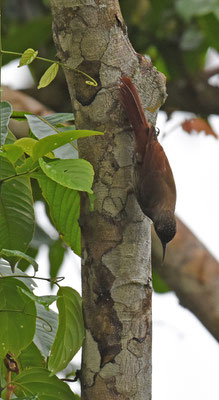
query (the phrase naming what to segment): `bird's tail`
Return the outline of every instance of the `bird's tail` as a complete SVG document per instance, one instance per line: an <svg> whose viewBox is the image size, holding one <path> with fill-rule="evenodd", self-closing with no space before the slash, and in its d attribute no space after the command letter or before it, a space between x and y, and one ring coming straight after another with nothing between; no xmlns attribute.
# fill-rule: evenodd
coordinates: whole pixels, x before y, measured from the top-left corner
<svg viewBox="0 0 219 400"><path fill-rule="evenodd" d="M137 146L139 150L143 150L147 141L147 132L150 128L145 116L138 93L135 86L132 81L128 76L124 76L121 78L120 91L120 98L129 120L133 128L135 135Z"/></svg>

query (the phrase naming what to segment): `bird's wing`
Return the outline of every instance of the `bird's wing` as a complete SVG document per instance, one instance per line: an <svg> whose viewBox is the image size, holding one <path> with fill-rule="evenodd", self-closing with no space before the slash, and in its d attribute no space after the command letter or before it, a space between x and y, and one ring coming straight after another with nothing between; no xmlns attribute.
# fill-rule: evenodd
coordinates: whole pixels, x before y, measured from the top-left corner
<svg viewBox="0 0 219 400"><path fill-rule="evenodd" d="M129 120L131 124L135 134L135 139L137 152L143 157L143 153L145 148L145 146L147 139L147 132L150 127L146 120L139 96L135 87L133 83L129 77L125 76L121 78L122 82L120 86L120 98Z"/></svg>

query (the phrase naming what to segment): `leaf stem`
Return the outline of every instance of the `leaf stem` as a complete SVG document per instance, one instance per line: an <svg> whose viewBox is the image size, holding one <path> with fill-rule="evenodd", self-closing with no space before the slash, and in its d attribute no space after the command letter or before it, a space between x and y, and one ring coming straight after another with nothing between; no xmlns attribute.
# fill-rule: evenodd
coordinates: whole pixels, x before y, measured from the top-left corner
<svg viewBox="0 0 219 400"><path fill-rule="evenodd" d="M7 385L6 400L10 400L11 398L11 396L13 392L13 386L11 384L11 372L9 369L7 372Z"/></svg>
<svg viewBox="0 0 219 400"><path fill-rule="evenodd" d="M83 71L80 70L76 68L71 67L58 61L56 61L42 57L38 56L34 59L36 59L47 62L52 64L55 63L64 68L68 69L72 71L76 71L80 73L90 80L85 82L87 83L85 84L96 87L98 85L95 79L90 76ZM2 54L13 55L18 56L22 56L23 54L23 53L11 51L7 51L3 50L0 46L0 57L2 57Z"/></svg>
<svg viewBox="0 0 219 400"><path fill-rule="evenodd" d="M0 276L0 279L7 278L20 278L33 279L44 280L55 284L59 287L61 286L57 283L65 279L65 277L50 278L38 277L34 276L36 275L31 276L21 275L17 274L19 275L12 274L14 275L8 275Z"/></svg>
<svg viewBox="0 0 219 400"><path fill-rule="evenodd" d="M6 51L2 49L1 48L0 53L9 55L22 56L23 54L23 53L12 51ZM36 59L43 61L50 62L48 63L53 63L57 61L52 60L37 56ZM57 64L60 64L58 61Z"/></svg>

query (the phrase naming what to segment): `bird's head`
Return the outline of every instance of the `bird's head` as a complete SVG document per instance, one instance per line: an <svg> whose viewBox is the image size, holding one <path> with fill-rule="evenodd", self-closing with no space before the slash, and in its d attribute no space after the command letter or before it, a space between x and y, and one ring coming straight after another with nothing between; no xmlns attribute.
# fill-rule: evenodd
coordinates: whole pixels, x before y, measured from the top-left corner
<svg viewBox="0 0 219 400"><path fill-rule="evenodd" d="M176 233L176 222L175 218L174 213L169 210L165 210L157 216L154 220L154 226L156 233L160 240L162 244L163 250L163 262L164 260L166 251L166 247L167 243L173 239Z"/></svg>

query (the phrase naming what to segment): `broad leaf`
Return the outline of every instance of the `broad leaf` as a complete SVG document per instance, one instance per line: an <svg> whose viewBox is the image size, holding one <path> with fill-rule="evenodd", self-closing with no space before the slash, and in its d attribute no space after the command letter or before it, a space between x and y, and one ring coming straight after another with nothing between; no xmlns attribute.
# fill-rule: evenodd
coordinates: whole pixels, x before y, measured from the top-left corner
<svg viewBox="0 0 219 400"><path fill-rule="evenodd" d="M30 396L30 394L38 394L38 399L41 400L74 400L74 395L67 384L62 381L55 376L50 376L50 372L48 370L41 368L36 368L32 367L23 371L12 380L12 385L16 386L15 394L19 396Z"/></svg>
<svg viewBox="0 0 219 400"><path fill-rule="evenodd" d="M17 140L13 145L12 147L19 148L21 148L23 152L31 156L32 156L34 147L37 142L38 141L32 138L26 137L27 138L22 138Z"/></svg>
<svg viewBox="0 0 219 400"><path fill-rule="evenodd" d="M8 125L10 117L12 113L12 108L11 104L6 101L1 101L0 104L0 145L3 145L5 142L6 137L8 133Z"/></svg>
<svg viewBox="0 0 219 400"><path fill-rule="evenodd" d="M34 215L32 193L30 183L30 179L25 177L19 177L3 182L2 181L0 195L0 249L4 248L10 250L17 250L23 252L26 250L32 238L34 229ZM12 261L10 257L6 259L11 261L13 267L17 258ZM6 170L0 172L4 173Z"/></svg>
<svg viewBox="0 0 219 400"><path fill-rule="evenodd" d="M50 210L50 214L56 228L65 243L68 244L75 253L80 256L81 252L81 237L80 228L78 223L78 219L80 215L80 198L78 192L67 188L57 183L50 179L45 175L41 172L35 176L38 180L43 196L48 204Z"/></svg>
<svg viewBox="0 0 219 400"><path fill-rule="evenodd" d="M32 342L34 336L36 323L36 308L34 302L20 292L18 288L27 288L20 280L13 278L2 278L0 281L0 327L1 325L0 334L0 357L3 359L8 352L12 353L16 356Z"/></svg>
<svg viewBox="0 0 219 400"><path fill-rule="evenodd" d="M24 162L20 165L16 166L16 173L19 174L26 174L38 167L38 162L36 161L30 156L31 157L25 158Z"/></svg>
<svg viewBox="0 0 219 400"><path fill-rule="evenodd" d="M36 153L40 151L39 148L42 148L41 141L36 140L32 138L20 138L22 139L18 139L13 145L14 146L7 146L7 148L8 150L8 147L17 148L21 150L22 148L22 151L32 157L32 162L36 161L38 158L38 157ZM46 152L42 154L44 155L45 154L50 158L54 158L54 154L50 152ZM2 148L5 149L6 145ZM40 147L39 145L40 143Z"/></svg>
<svg viewBox="0 0 219 400"><path fill-rule="evenodd" d="M23 155L23 150L19 147L16 146L12 144L8 144L10 145L5 145L3 146L3 150L5 154L9 161L13 164Z"/></svg>
<svg viewBox="0 0 219 400"><path fill-rule="evenodd" d="M34 338L34 342L44 357L48 357L52 345L54 341L58 326L58 314L52 310L47 311L42 305L38 304L36 304L38 318L36 320L36 330Z"/></svg>
<svg viewBox="0 0 219 400"><path fill-rule="evenodd" d="M32 48L27 48L29 49L25 50L20 60L19 67L26 65L28 65L33 62L33 61L37 56L38 55L38 51L33 50Z"/></svg>
<svg viewBox="0 0 219 400"><path fill-rule="evenodd" d="M16 171L14 167L10 161L6 158L4 157L2 153L0 153L0 181L12 177L16 175Z"/></svg>
<svg viewBox="0 0 219 400"><path fill-rule="evenodd" d="M43 117L43 119L47 120L48 122L54 126L58 126L56 125L66 122L75 120L74 119L74 114L72 113L57 113L49 115Z"/></svg>
<svg viewBox="0 0 219 400"><path fill-rule="evenodd" d="M189 0L177 0L176 3L176 9L181 16L188 20L193 17L196 16L200 16L212 13L216 13L215 14L219 20L219 13L218 0L212 0L208 1L204 0L193 1Z"/></svg>
<svg viewBox="0 0 219 400"><path fill-rule="evenodd" d="M5 144L12 144L17 140L13 133L9 130L11 129L8 129L8 133L5 141Z"/></svg>
<svg viewBox="0 0 219 400"><path fill-rule="evenodd" d="M66 247L61 239L59 237L59 239L53 242L49 249L49 253L50 271L50 275L51 279L56 278L58 274L58 272L63 262L66 249L65 247ZM51 281L51 286L52 288L54 284ZM78 221L74 222L77 223L77 222Z"/></svg>
<svg viewBox="0 0 219 400"><path fill-rule="evenodd" d="M78 292L70 287L61 287L58 292L59 297L57 301L57 306L59 310L59 324L58 329L54 343L52 347L51 352L49 359L48 367L54 374L64 369L68 364L80 348L82 344L84 337L84 328L82 312L82 300Z"/></svg>
<svg viewBox="0 0 219 400"><path fill-rule="evenodd" d="M32 245L32 240L27 250L26 251L26 255L30 257L30 258L35 260L40 249L33 246ZM17 267L24 272L25 271L26 271L29 266L33 264L27 258L25 259L23 258L19 260L17 264Z"/></svg>
<svg viewBox="0 0 219 400"><path fill-rule="evenodd" d="M47 136L56 134L57 132L57 130L53 128L55 127L49 125L45 123L42 119L35 115L28 115L27 113L26 117L31 130L35 136L39 139L41 139Z"/></svg>
<svg viewBox="0 0 219 400"><path fill-rule="evenodd" d="M20 251L14 250L2 249L0 252L0 257L6 258L6 260L12 258L10 257L15 257L16 259L20 259L20 258L24 259L28 262L33 266L35 271L38 271L38 263L31 257L24 253Z"/></svg>
<svg viewBox="0 0 219 400"><path fill-rule="evenodd" d="M57 301L58 297L58 296L53 295L43 296L37 296L33 293L26 290L22 288L18 289L22 292L32 300L35 302L40 304L44 306L46 310L50 311L49 310L49 306L55 301Z"/></svg>
<svg viewBox="0 0 219 400"><path fill-rule="evenodd" d="M58 116L61 114L53 114L55 115L50 115L42 118L34 115L26 115L30 128L34 135L39 139L44 138L48 136L57 134L57 130L55 127L57 124ZM54 150L56 157L61 158L78 158L78 153L75 149L71 144L66 144L59 148ZM75 139L97 135L103 135L103 133L98 131L82 130L72 130ZM60 127L58 132L65 132L67 128ZM67 114L67 118L71 118L71 114ZM63 155L64 152L64 157Z"/></svg>
<svg viewBox="0 0 219 400"><path fill-rule="evenodd" d="M93 181L94 173L92 165L87 161L82 159L60 160L53 161L49 162L44 161L43 159L39 159L39 163L42 170L49 178L63 186L72 189L80 191L85 191L89 193L93 193L91 188Z"/></svg>
<svg viewBox="0 0 219 400"><path fill-rule="evenodd" d="M27 117L26 119L26 113L27 115L29 114L33 115L31 113L23 111L15 111L13 110L11 117L12 118L17 120L18 121L26 121Z"/></svg>
<svg viewBox="0 0 219 400"><path fill-rule="evenodd" d="M14 273L12 273L11 268L8 262L2 259L0 259L0 277L3 276L9 276L14 277L15 275L16 279L22 281L32 292L37 286L34 280L31 278L25 273L18 268L16 267L14 271Z"/></svg>
<svg viewBox="0 0 219 400"><path fill-rule="evenodd" d="M18 358L19 365L21 370L22 370L29 367L44 367L45 365L45 360L39 350L36 345L32 342L27 348L22 351Z"/></svg>
<svg viewBox="0 0 219 400"><path fill-rule="evenodd" d="M43 138L36 143L33 149L33 156L35 160L60 147L79 138L91 136L96 135L102 135L102 133L97 131L79 130L72 130L70 131L66 131Z"/></svg>
<svg viewBox="0 0 219 400"><path fill-rule="evenodd" d="M75 132L78 132L76 131L68 131L59 134L55 134L51 136L48 136L42 139L37 142L33 149L33 156L35 160L58 148L59 147L75 140Z"/></svg>
<svg viewBox="0 0 219 400"><path fill-rule="evenodd" d="M38 89L48 86L55 78L57 74L59 69L59 65L57 63L53 63L45 72L41 78L38 87Z"/></svg>

